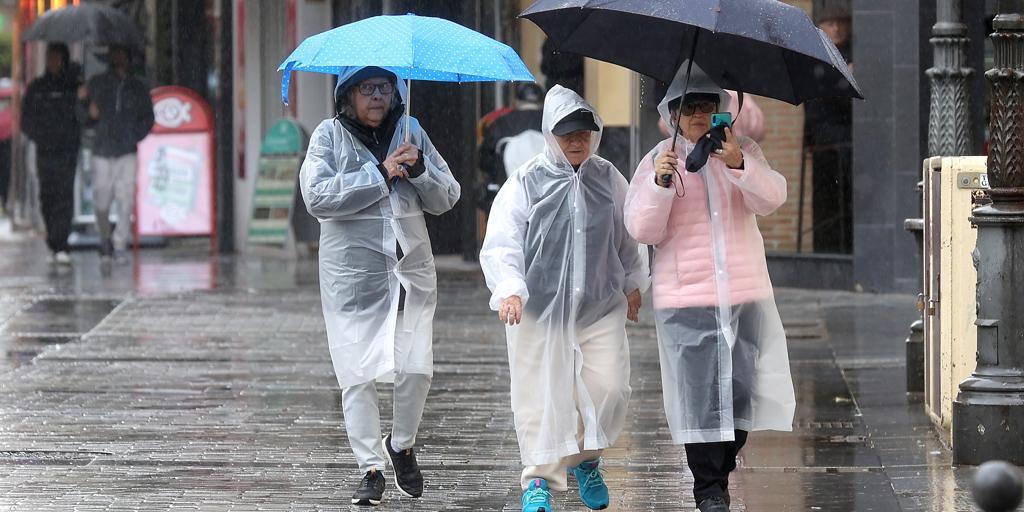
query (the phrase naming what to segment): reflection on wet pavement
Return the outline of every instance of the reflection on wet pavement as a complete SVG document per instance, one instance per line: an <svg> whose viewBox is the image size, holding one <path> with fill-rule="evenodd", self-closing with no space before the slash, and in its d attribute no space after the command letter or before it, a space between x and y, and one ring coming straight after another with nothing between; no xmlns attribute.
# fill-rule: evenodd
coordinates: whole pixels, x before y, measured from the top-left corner
<svg viewBox="0 0 1024 512"><path fill-rule="evenodd" d="M58 273L39 260L37 245L0 245L0 256L13 263L0 271L0 510L86 510L191 508L205 510L348 510L348 498L359 477L342 428L340 396L327 352L314 261L250 257L207 257L204 246L146 251L136 263L103 269L93 254L75 254L75 267ZM918 398L905 395L902 340L914 310L912 297L781 290L778 297L789 339L798 406L794 433L753 433L733 480L734 511L972 511L964 489L972 471L951 469L949 454L932 430ZM518 453L509 405L507 356L502 328L487 308L487 292L478 273L441 271L435 339L435 377L418 442L418 456L426 475L427 495L417 501L397 497L391 482L383 510L519 510ZM649 306L630 332L634 392L625 433L604 458L615 511L693 510L683 450L671 444L663 412L656 340ZM557 511L585 511L572 491L555 494ZM388 386L381 385L382 411L391 411Z"/></svg>

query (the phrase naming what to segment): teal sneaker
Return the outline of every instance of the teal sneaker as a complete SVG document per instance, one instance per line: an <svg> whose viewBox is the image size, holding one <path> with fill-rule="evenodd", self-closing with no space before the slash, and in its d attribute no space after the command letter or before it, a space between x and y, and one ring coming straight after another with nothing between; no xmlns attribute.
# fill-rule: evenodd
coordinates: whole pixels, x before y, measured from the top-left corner
<svg viewBox="0 0 1024 512"><path fill-rule="evenodd" d="M552 512L553 510L551 503L551 495L548 489L548 485L546 481L542 479L533 479L529 485L528 489L523 493L522 502L522 512Z"/></svg>
<svg viewBox="0 0 1024 512"><path fill-rule="evenodd" d="M592 461L587 461L571 468L571 470L578 483L580 496L585 506L592 510L601 510L606 509L609 505L609 492L599 468L600 458Z"/></svg>

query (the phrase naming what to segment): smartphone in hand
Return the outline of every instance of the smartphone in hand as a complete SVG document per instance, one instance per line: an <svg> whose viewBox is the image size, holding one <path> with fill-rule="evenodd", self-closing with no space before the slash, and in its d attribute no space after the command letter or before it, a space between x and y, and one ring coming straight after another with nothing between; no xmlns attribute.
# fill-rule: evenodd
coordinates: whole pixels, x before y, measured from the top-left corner
<svg viewBox="0 0 1024 512"><path fill-rule="evenodd" d="M721 112L712 114L711 119L711 127L715 128L723 125L730 128L732 127L732 114L729 112Z"/></svg>

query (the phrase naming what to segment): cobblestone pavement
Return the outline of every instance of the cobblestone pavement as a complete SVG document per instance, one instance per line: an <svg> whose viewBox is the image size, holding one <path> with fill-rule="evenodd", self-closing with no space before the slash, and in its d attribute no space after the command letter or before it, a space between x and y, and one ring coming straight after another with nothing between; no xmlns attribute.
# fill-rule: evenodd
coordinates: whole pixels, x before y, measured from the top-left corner
<svg viewBox="0 0 1024 512"><path fill-rule="evenodd" d="M359 477L342 428L340 397L326 347L314 261L247 257L209 259L201 246L146 251L133 264L103 268L92 253L75 253L73 268L54 270L38 257L45 252L37 240L0 240L0 397L0 510L349 510L348 499ZM734 509L750 511L971 511L964 488L971 471L950 469L950 455L933 432L918 400L904 393L903 337L915 310L910 297L780 290L778 298L788 334L799 403L794 433L753 433L734 480ZM419 500L400 499L391 484L382 510L519 510L518 453L509 406L507 365L503 331L486 305L487 293L479 273L442 260L435 340L435 375L418 444L418 455L425 472L427 493ZM630 332L634 392L625 435L606 454L607 479L614 497L613 511L693 510L682 449L671 444L662 409L655 334L649 305ZM585 511L572 491L556 495L556 510ZM391 407L387 386L381 384L384 415Z"/></svg>

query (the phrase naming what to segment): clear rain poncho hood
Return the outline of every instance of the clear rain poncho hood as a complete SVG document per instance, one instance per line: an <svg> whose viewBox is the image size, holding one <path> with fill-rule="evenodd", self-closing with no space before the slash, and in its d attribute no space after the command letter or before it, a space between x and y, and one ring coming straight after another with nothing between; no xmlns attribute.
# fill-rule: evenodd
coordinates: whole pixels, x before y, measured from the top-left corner
<svg viewBox="0 0 1024 512"><path fill-rule="evenodd" d="M390 188L378 166L381 162L334 117L322 121L313 132L299 175L300 190L308 212L320 221L321 233L319 255L321 297L330 350L338 382L342 388L375 380L390 381L396 372L432 374L432 322L437 300L435 266L423 213L439 215L451 209L460 197L460 185L416 119L410 119L410 142L421 148L425 172L414 178L400 180ZM393 152L404 139L404 115L392 137L387 153ZM399 286L407 291L403 310L398 312ZM361 68L350 68L338 78L343 81ZM404 99L405 91L399 81L399 93Z"/></svg>
<svg viewBox="0 0 1024 512"><path fill-rule="evenodd" d="M693 64L690 73L689 83L685 85L687 94L696 93L713 94L719 96L719 111L724 112L728 110L732 97L723 89L713 82L697 64ZM669 104L673 101L683 97L683 91L687 68L689 60L683 62L669 86L665 96L658 105L657 109L661 117L670 128L676 126L676 120L671 114Z"/></svg>
<svg viewBox="0 0 1024 512"><path fill-rule="evenodd" d="M625 334L626 294L637 289L644 291L649 283L635 243L623 226L622 209L628 184L613 164L595 154L600 142L601 131L592 133L589 157L574 171L550 130L558 121L578 109L595 110L573 91L557 86L548 91L544 106L542 126L546 150L512 172L494 200L480 259L492 297L489 305L496 310L504 299L517 294L524 302L522 324L506 327L512 385L512 404L523 463L529 465L547 464L584 450L597 450L611 445L622 430L629 393L629 357ZM587 387L581 343L598 330L619 350L604 378L608 385ZM576 437L578 424L584 425L582 443ZM603 129L601 118L595 113L595 122Z"/></svg>
<svg viewBox="0 0 1024 512"><path fill-rule="evenodd" d="M627 230L640 242L655 247L652 271L655 317L659 340L665 410L673 440L676 444L733 441L735 430L791 430L795 404L784 329L777 310L768 273L763 240L755 216L772 214L786 199L786 178L771 168L757 143L741 136L737 140L744 157L740 169L728 168L722 160L711 158L700 168L681 172L670 189L655 184L654 164L658 154L671 148L672 138L663 141L642 159L631 181L624 214ZM727 107L728 96L694 65L687 92L716 92ZM685 63L658 108L664 118L669 119L668 102L682 95ZM680 172L694 144L681 137L676 147Z"/></svg>

